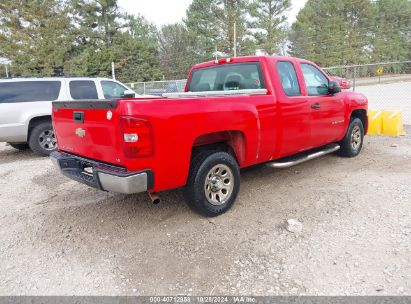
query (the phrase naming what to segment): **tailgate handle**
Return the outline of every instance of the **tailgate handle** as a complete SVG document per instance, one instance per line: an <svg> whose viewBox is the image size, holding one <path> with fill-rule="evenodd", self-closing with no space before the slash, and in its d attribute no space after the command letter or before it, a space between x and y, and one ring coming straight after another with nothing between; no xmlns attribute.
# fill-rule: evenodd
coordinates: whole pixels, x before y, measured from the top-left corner
<svg viewBox="0 0 411 304"><path fill-rule="evenodd" d="M84 112L73 112L73 120L76 122L80 123L84 123Z"/></svg>

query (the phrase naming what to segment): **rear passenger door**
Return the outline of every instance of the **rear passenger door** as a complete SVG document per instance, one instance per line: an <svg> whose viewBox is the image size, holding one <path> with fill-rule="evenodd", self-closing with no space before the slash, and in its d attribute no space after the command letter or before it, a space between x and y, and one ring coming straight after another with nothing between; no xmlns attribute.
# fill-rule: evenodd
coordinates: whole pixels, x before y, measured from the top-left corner
<svg viewBox="0 0 411 304"><path fill-rule="evenodd" d="M68 84L68 88L69 94L73 100L91 100L95 99L95 100L99 99L99 96L97 90L96 82L93 80L82 80L78 79L80 80L70 80Z"/></svg>
<svg viewBox="0 0 411 304"><path fill-rule="evenodd" d="M340 137L343 131L342 129L344 125L344 101L340 94L333 95L328 93L329 80L320 69L309 63L300 63L301 69L303 75L307 93L307 99L309 102L311 109L311 142L314 147L318 147L335 141Z"/></svg>
<svg viewBox="0 0 411 304"><path fill-rule="evenodd" d="M277 61L276 67L280 81L281 87L276 90L276 94L278 103L279 121L277 124L278 128L279 138L278 142L280 146L275 149L280 154L276 157L282 157L300 152L309 149L311 146L310 140L311 134L310 115L311 111L310 104L306 97L301 90L301 79L297 78L296 67L292 61Z"/></svg>
<svg viewBox="0 0 411 304"><path fill-rule="evenodd" d="M46 116L51 115L51 102L56 100L62 97L61 90L61 80L40 80L12 80L0 81L0 141L17 142L27 142L28 126L29 122L33 117Z"/></svg>

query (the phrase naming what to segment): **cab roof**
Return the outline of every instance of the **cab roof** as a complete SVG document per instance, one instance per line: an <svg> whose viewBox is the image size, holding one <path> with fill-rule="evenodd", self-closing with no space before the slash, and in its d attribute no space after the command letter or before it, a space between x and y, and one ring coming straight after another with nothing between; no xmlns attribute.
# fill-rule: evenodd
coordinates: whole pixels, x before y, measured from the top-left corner
<svg viewBox="0 0 411 304"><path fill-rule="evenodd" d="M258 62L272 60L279 61L277 60L300 61L306 61L306 60L299 58L287 56L280 56L257 55L253 56L249 56L233 57L221 58L217 60L210 61L194 65L192 68L193 69L203 68L213 66L220 64L232 63L253 62Z"/></svg>

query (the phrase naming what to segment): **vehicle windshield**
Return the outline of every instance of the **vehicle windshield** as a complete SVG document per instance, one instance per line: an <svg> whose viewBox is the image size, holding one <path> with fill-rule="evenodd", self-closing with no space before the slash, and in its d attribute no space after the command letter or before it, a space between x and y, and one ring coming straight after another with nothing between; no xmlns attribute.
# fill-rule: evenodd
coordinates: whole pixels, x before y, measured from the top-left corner
<svg viewBox="0 0 411 304"><path fill-rule="evenodd" d="M188 92L219 91L254 89L265 89L265 84L260 65L258 62L227 64L194 70L188 84Z"/></svg>

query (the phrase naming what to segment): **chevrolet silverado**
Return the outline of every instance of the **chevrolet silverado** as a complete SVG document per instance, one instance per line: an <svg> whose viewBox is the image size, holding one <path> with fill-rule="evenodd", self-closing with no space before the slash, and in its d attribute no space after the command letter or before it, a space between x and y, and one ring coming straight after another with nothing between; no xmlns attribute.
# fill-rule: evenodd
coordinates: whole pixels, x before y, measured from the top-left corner
<svg viewBox="0 0 411 304"><path fill-rule="evenodd" d="M116 99L96 101L53 102L53 122L59 150L51 154L52 160L63 174L73 179L102 190L128 194L148 191L153 200L158 201L157 192L174 188L182 187L185 200L190 207L206 216L216 216L228 210L237 198L240 186L240 168L263 163L272 168L284 168L333 152L346 157L354 157L360 153L367 128L367 99L359 93L344 91L318 66L306 60L291 57L249 56L250 57L227 58L195 65L190 71L184 93L164 94L162 98L148 98Z"/></svg>

